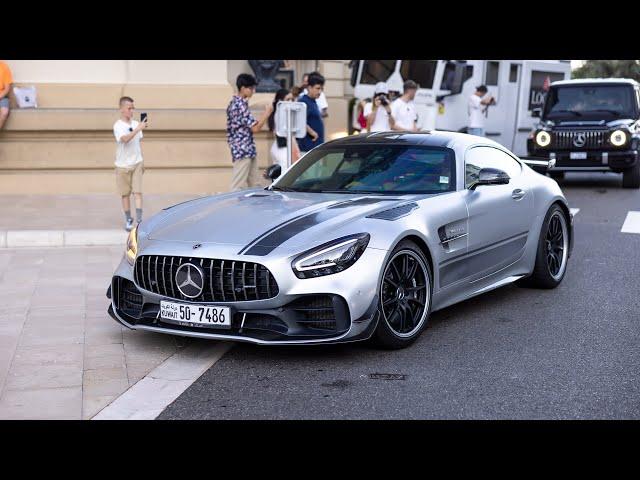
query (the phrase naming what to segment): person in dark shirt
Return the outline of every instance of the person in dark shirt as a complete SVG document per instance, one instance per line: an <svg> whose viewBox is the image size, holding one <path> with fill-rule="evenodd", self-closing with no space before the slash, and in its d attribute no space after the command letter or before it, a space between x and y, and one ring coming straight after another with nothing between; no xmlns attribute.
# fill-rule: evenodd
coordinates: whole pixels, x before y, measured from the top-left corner
<svg viewBox="0 0 640 480"><path fill-rule="evenodd" d="M298 100L304 102L307 106L306 110L307 120L307 134L303 139L298 139L298 143L301 155L315 147L324 143L324 126L321 113L317 105L316 99L318 99L323 90L325 80L322 75L313 73L309 75L308 80L307 93Z"/></svg>

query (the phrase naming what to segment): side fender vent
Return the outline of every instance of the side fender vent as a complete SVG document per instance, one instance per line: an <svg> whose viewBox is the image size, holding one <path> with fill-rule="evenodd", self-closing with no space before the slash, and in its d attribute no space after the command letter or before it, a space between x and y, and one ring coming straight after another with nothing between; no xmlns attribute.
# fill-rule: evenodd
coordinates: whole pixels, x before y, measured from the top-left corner
<svg viewBox="0 0 640 480"><path fill-rule="evenodd" d="M396 220L409 214L414 210L418 208L418 204L414 202L409 203L405 204L399 206L378 212L370 215L365 218L371 218L392 221Z"/></svg>

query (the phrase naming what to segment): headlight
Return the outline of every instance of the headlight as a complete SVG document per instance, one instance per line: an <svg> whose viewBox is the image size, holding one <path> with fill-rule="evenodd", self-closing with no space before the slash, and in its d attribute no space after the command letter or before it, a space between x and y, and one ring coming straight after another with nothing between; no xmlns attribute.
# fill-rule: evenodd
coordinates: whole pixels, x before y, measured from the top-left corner
<svg viewBox="0 0 640 480"><path fill-rule="evenodd" d="M616 130L610 134L610 143L617 147L621 146L625 144L627 140L627 136L625 131L621 130Z"/></svg>
<svg viewBox="0 0 640 480"><path fill-rule="evenodd" d="M137 226L130 231L127 241L126 250L126 255L128 262L132 265L134 265L135 260L137 253Z"/></svg>
<svg viewBox="0 0 640 480"><path fill-rule="evenodd" d="M370 239L370 235L366 233L352 235L340 238L322 245L304 253L296 258L292 263L292 268L295 274L299 278L310 278L333 274L340 272L348 268L358 260L366 248Z"/></svg>
<svg viewBox="0 0 640 480"><path fill-rule="evenodd" d="M547 131L541 130L536 134L535 139L536 144L541 147L545 147L549 145L551 142L551 137Z"/></svg>

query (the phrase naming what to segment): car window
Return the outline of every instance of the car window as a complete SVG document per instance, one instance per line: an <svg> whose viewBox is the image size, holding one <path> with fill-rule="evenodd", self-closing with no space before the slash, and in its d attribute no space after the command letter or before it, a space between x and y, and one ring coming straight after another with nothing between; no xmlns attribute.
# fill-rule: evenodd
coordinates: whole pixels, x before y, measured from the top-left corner
<svg viewBox="0 0 640 480"><path fill-rule="evenodd" d="M277 183L277 187L293 191L349 193L435 193L455 191L455 153L447 148L406 145L364 144L355 144L341 147L334 146L320 147L311 151L292 166Z"/></svg>
<svg viewBox="0 0 640 480"><path fill-rule="evenodd" d="M467 151L465 158L465 183L466 189L478 180L478 173L483 168L493 168L501 170L507 173L510 178L514 178L521 174L522 168L519 162L509 155L496 148L490 147L474 147Z"/></svg>

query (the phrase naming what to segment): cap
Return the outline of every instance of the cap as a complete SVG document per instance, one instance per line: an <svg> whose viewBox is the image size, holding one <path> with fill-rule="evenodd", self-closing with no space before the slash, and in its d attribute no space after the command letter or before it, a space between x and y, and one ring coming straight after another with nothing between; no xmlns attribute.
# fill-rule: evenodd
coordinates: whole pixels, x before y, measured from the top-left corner
<svg viewBox="0 0 640 480"><path fill-rule="evenodd" d="M384 82L378 82L375 86L374 94L378 94L382 93L383 94L387 94L389 93L389 89L386 83Z"/></svg>

